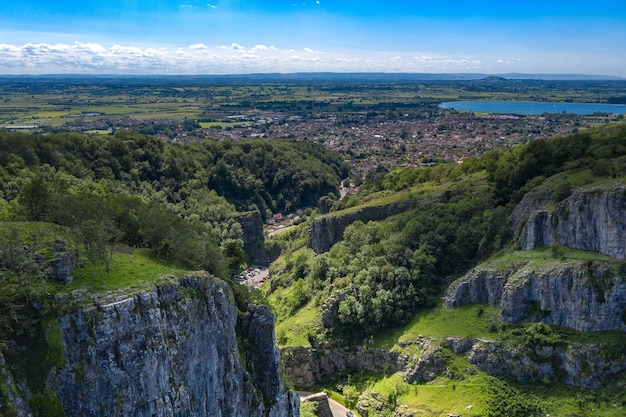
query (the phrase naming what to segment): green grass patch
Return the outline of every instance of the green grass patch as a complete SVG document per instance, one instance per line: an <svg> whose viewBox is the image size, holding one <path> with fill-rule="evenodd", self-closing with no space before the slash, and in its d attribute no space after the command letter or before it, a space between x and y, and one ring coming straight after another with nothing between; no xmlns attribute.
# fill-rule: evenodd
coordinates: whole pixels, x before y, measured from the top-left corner
<svg viewBox="0 0 626 417"><path fill-rule="evenodd" d="M408 415L444 417L451 415L460 415L465 417L549 415L553 417L585 416L594 417L608 416L616 417L625 415L626 403L622 388L612 388L600 390L592 390L555 383L520 384L513 381L497 378L480 371L462 374L463 380L439 377L430 382L421 384L409 384L405 382L403 373L397 373L389 376L373 375L363 375L349 380L366 396L382 402L385 408L379 416L392 416L396 411L401 410ZM462 357L455 357L452 365L465 370L473 367Z"/></svg>
<svg viewBox="0 0 626 417"><path fill-rule="evenodd" d="M416 340L418 336L442 338L447 337L482 337L497 338L497 334L491 334L489 330L491 325L497 325L501 323L498 317L498 310L493 306L473 304L454 309L448 309L440 305L432 309L419 312L410 324L400 331L396 331L396 340L401 341ZM384 345L389 343L394 335L390 334L376 342Z"/></svg>
<svg viewBox="0 0 626 417"><path fill-rule="evenodd" d="M580 250L559 246L529 250L519 250L501 254L497 257L487 261L481 266L488 268L499 270L504 270L518 267L522 264L537 268L542 267L569 262L585 262L589 261L596 262L610 262L612 258L597 252Z"/></svg>
<svg viewBox="0 0 626 417"><path fill-rule="evenodd" d="M320 309L311 302L298 310L295 314L277 323L276 328L276 341L279 348L287 347L310 346L309 339L309 335L314 335L321 325L320 320Z"/></svg>
<svg viewBox="0 0 626 417"><path fill-rule="evenodd" d="M73 273L74 281L68 285L56 285L57 291L70 291L78 289L86 289L93 292L121 289L135 289L154 284L161 278L171 275L182 275L189 272L185 269L164 264L151 257L148 249L137 249L130 253L115 253L108 272L96 270L95 276L92 276L92 271L90 266L78 268Z"/></svg>

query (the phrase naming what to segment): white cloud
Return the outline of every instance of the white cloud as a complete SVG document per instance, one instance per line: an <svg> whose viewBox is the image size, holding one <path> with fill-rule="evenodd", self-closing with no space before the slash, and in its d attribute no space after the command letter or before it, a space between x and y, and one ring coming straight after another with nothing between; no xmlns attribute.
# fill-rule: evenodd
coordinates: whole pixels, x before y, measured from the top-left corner
<svg viewBox="0 0 626 417"><path fill-rule="evenodd" d="M304 72L327 71L350 72L436 72L479 71L488 67L482 65L481 60L475 57L440 56L428 53L414 54L369 51L362 53L355 51L344 52L315 50L311 48L293 49L284 49L259 43L250 49L234 42L229 46L213 46L202 43L191 44L185 47L144 47L118 44L107 46L95 43L74 42L50 44L43 43L18 45L0 44L0 74L90 73L139 74L208 74L274 72Z"/></svg>
<svg viewBox="0 0 626 417"><path fill-rule="evenodd" d="M236 43L232 43L230 46L222 45L217 48L221 49L240 50L244 50L244 47Z"/></svg>
<svg viewBox="0 0 626 417"><path fill-rule="evenodd" d="M518 58L507 58L505 59L497 59L496 62L497 64L501 64L510 65L518 63L522 60Z"/></svg>

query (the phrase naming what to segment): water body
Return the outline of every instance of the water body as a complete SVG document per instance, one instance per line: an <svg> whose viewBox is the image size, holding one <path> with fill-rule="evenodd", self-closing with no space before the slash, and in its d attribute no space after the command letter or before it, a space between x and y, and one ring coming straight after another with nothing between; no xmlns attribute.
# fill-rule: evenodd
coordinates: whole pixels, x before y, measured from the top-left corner
<svg viewBox="0 0 626 417"><path fill-rule="evenodd" d="M599 112L613 114L622 114L626 113L626 105L610 104L584 103L544 102L526 102L504 101L456 101L439 104L439 108L452 109L463 111L469 111L489 113L539 115L545 113L560 113L564 112L582 115L590 115Z"/></svg>

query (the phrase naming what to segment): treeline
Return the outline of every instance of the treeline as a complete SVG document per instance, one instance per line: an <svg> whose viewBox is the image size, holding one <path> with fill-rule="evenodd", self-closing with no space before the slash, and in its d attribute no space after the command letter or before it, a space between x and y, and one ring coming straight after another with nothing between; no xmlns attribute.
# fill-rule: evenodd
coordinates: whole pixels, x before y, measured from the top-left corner
<svg viewBox="0 0 626 417"><path fill-rule="evenodd" d="M218 142L206 141L183 145L165 143L153 137L137 134L131 131L118 131L114 137L72 134L36 135L0 132L0 179L4 196L11 198L12 193L6 184L23 169L37 169L46 166L81 179L87 178L100 182L110 181L124 184L132 193L141 194L148 189L159 194L159 198L168 203L183 201L195 190L214 190L241 211L259 209L263 218L278 211L290 211L308 205L314 205L321 196L337 191L338 182L348 175L348 168L337 155L314 143L289 141L264 141Z"/></svg>
<svg viewBox="0 0 626 417"><path fill-rule="evenodd" d="M490 182L494 188L495 203L499 205L518 202L525 193L548 177L560 172L569 170L574 171L590 170L592 175L603 177L616 177L626 174L626 124L622 123L603 127L584 133L544 140L535 140L524 146L516 147L506 151L492 151L476 159L474 169L486 169Z"/></svg>

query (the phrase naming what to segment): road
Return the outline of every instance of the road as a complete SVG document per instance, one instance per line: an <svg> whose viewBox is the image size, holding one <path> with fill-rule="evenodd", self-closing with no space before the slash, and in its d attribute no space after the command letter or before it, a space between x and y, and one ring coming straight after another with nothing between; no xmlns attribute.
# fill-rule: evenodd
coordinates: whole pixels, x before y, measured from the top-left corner
<svg viewBox="0 0 626 417"><path fill-rule="evenodd" d="M329 403L333 417L346 417L348 411L350 411L349 409L345 407L341 404L336 401L329 398Z"/></svg>
<svg viewBox="0 0 626 417"><path fill-rule="evenodd" d="M350 410L338 402L328 397L329 404L333 417L345 417ZM314 393L310 392L299 392L300 397L301 399Z"/></svg>

